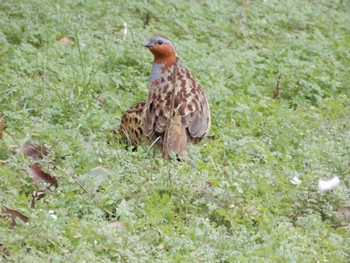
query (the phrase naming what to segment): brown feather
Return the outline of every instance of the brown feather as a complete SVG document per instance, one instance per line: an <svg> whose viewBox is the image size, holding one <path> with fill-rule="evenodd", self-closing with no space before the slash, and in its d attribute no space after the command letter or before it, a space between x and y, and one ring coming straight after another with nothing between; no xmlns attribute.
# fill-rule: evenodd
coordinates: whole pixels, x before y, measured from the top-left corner
<svg viewBox="0 0 350 263"><path fill-rule="evenodd" d="M167 147L163 148L163 156L166 158L170 156L174 153L178 154L179 157L183 157L183 154L187 147L187 136L186 129L182 123L182 121L181 116L177 115L175 115L171 120L167 131L167 135L169 139L167 143Z"/></svg>

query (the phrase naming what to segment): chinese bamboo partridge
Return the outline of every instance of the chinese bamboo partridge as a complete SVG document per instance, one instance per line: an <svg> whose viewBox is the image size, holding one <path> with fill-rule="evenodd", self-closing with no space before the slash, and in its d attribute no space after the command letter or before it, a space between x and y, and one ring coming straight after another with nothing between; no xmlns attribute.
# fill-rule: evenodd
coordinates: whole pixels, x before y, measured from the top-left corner
<svg viewBox="0 0 350 263"><path fill-rule="evenodd" d="M154 59L150 83L148 89L148 100L135 105L124 114L121 125L133 144L148 140L155 141L162 149L163 158L169 158L172 154L176 154L181 158L186 150L188 144L198 142L208 134L210 126L210 109L205 95L201 87L190 72L179 59L174 46L170 40L163 36L159 35L154 35L144 46L148 48L154 56ZM142 113L139 108L143 108Z"/></svg>

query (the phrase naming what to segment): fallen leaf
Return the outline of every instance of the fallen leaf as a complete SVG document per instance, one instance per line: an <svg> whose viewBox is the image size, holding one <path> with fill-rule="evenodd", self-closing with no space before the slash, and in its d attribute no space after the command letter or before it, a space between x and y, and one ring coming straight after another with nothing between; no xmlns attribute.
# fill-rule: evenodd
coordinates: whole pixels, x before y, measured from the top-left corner
<svg viewBox="0 0 350 263"><path fill-rule="evenodd" d="M348 206L346 207L341 207L337 209L334 215L334 218L337 223L341 225L348 224L350 223L350 207Z"/></svg>
<svg viewBox="0 0 350 263"><path fill-rule="evenodd" d="M8 160L0 160L0 164L7 164L8 162Z"/></svg>
<svg viewBox="0 0 350 263"><path fill-rule="evenodd" d="M213 187L213 183L210 181L206 181L205 183L209 188Z"/></svg>
<svg viewBox="0 0 350 263"><path fill-rule="evenodd" d="M290 228L294 228L295 226L293 222L286 222L286 226Z"/></svg>
<svg viewBox="0 0 350 263"><path fill-rule="evenodd" d="M109 222L107 226L111 228L116 228L120 229L124 227L124 225L119 221L112 221L110 222Z"/></svg>
<svg viewBox="0 0 350 263"><path fill-rule="evenodd" d="M281 89L277 88L274 90L273 91L272 98L275 99L279 98L281 94Z"/></svg>
<svg viewBox="0 0 350 263"><path fill-rule="evenodd" d="M98 102L103 103L106 101L106 98L102 96L99 96L97 99Z"/></svg>
<svg viewBox="0 0 350 263"><path fill-rule="evenodd" d="M0 212L1 214L5 214L6 217L10 217L12 221L10 226L12 227L16 225L16 218L18 218L24 222L27 223L29 220L29 218L16 210L8 208L4 206L0 207Z"/></svg>
<svg viewBox="0 0 350 263"><path fill-rule="evenodd" d="M30 157L34 159L35 160L39 160L43 159L43 157L48 155L49 151L49 146L45 144L44 145L37 143L33 143L16 149L14 152L18 154L19 153L21 153Z"/></svg>
<svg viewBox="0 0 350 263"><path fill-rule="evenodd" d="M58 41L59 43L64 45L66 47L71 46L75 44L74 41L73 41L66 37L64 37L59 40Z"/></svg>
<svg viewBox="0 0 350 263"><path fill-rule="evenodd" d="M82 235L79 233L78 233L72 237L75 238L77 239L81 237Z"/></svg>
<svg viewBox="0 0 350 263"><path fill-rule="evenodd" d="M34 164L30 164L27 170L28 173L32 175L33 179L33 183L37 186L41 188L47 188L47 186L43 185L41 182L43 181L50 186L58 187L58 183L57 178L45 172L41 166L39 164L35 163Z"/></svg>

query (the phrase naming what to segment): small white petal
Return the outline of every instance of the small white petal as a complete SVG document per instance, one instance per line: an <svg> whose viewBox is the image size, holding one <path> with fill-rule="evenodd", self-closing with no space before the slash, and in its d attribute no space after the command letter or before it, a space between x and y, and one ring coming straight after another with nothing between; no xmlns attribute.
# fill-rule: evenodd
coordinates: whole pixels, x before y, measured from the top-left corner
<svg viewBox="0 0 350 263"><path fill-rule="evenodd" d="M300 185L302 181L296 176L295 176L289 181L293 184L296 185Z"/></svg>
<svg viewBox="0 0 350 263"><path fill-rule="evenodd" d="M319 190L329 190L333 189L340 183L340 179L336 176L335 177L329 180L325 180L321 179L319 180L318 185Z"/></svg>
<svg viewBox="0 0 350 263"><path fill-rule="evenodd" d="M57 220L57 216L53 214L50 214L50 216L55 222Z"/></svg>
<svg viewBox="0 0 350 263"><path fill-rule="evenodd" d="M123 35L124 40L128 32L128 27L126 22L123 23L124 26Z"/></svg>

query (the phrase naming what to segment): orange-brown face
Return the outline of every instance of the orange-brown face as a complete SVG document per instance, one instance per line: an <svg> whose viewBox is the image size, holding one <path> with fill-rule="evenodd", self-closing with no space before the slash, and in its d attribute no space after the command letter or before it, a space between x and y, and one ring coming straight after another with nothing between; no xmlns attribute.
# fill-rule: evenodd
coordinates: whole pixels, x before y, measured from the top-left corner
<svg viewBox="0 0 350 263"><path fill-rule="evenodd" d="M173 45L172 44L169 40L163 37L157 36L153 36L150 40L149 42L145 43L145 47L149 48L149 49L152 53L154 56L154 63L170 65L173 64L176 58L176 52Z"/></svg>

